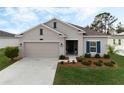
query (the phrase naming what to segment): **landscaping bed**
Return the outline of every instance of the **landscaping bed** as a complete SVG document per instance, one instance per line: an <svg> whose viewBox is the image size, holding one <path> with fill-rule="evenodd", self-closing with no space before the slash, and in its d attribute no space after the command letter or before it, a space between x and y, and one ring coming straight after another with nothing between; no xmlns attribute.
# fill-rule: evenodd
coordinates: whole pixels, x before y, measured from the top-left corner
<svg viewBox="0 0 124 93"><path fill-rule="evenodd" d="M81 64L80 63L80 62L76 64L65 64L67 63L63 64L58 64L58 65L54 81L54 85L113 85L111 84L115 85L119 85L124 84L124 56L114 55L116 54L110 54L112 60L114 60L118 65L118 67L117 68L113 67L92 67L86 66L84 67L79 65L83 65Z"/></svg>
<svg viewBox="0 0 124 93"><path fill-rule="evenodd" d="M108 54L104 54L104 57L102 57L98 54L97 54L93 57L90 56L90 54L85 54L87 55L83 56L76 57L77 61L75 63L74 59L71 63L68 59L69 59L69 58L63 55L62 54L59 58L63 57L62 58L64 59L60 61L59 64L61 65L68 66L72 66L77 67L75 66L80 67L89 67L87 66L92 67L117 67L117 63L111 59L109 55Z"/></svg>
<svg viewBox="0 0 124 93"><path fill-rule="evenodd" d="M117 68L118 67L117 63L110 63L113 61L107 62L109 61L104 62L94 61L90 61L88 64L88 61L86 62L82 63L84 62L78 62L74 63L70 62L72 63L63 62L61 63L60 61L59 65L66 66L67 67L71 66L72 67L114 67L112 68L116 67Z"/></svg>

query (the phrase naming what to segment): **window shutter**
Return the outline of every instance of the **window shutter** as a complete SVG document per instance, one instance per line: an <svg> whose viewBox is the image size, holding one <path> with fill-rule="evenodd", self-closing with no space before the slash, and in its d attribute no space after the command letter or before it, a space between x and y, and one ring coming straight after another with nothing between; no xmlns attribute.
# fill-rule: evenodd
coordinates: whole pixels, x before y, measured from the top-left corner
<svg viewBox="0 0 124 93"><path fill-rule="evenodd" d="M90 42L88 40L86 43L86 53L90 53Z"/></svg>
<svg viewBox="0 0 124 93"><path fill-rule="evenodd" d="M101 52L101 48L100 41L97 41L97 53L100 53Z"/></svg>

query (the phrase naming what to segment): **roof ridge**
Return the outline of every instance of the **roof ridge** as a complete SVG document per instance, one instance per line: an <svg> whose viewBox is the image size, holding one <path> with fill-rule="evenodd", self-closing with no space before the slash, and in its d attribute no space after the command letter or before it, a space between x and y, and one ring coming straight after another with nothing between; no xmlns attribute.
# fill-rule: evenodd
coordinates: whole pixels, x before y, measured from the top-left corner
<svg viewBox="0 0 124 93"><path fill-rule="evenodd" d="M15 34L8 32L0 30L0 36L9 37L14 37L15 35Z"/></svg>
<svg viewBox="0 0 124 93"><path fill-rule="evenodd" d="M107 35L107 34L96 31L85 27L85 28L81 26L70 23L68 23L79 28L87 32L86 33L85 35Z"/></svg>

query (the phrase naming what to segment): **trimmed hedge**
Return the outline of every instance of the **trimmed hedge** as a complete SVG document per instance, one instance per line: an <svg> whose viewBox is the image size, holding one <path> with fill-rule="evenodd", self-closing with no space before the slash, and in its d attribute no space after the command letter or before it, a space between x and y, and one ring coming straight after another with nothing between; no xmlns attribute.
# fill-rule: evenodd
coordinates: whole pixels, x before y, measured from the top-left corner
<svg viewBox="0 0 124 93"><path fill-rule="evenodd" d="M110 55L108 54L104 54L104 56L102 57L106 58L110 58Z"/></svg>
<svg viewBox="0 0 124 93"><path fill-rule="evenodd" d="M87 58L91 58L91 54L89 53L88 55L86 52L85 57Z"/></svg>
<svg viewBox="0 0 124 93"><path fill-rule="evenodd" d="M104 65L111 67L113 67L115 65L111 62L105 62Z"/></svg>
<svg viewBox="0 0 124 93"><path fill-rule="evenodd" d="M100 54L95 54L95 58L101 58Z"/></svg>
<svg viewBox="0 0 124 93"><path fill-rule="evenodd" d="M116 64L116 62L112 60L111 63Z"/></svg>
<svg viewBox="0 0 124 93"><path fill-rule="evenodd" d="M77 62L81 62L85 59L84 58L83 56L78 56L80 57L76 57Z"/></svg>
<svg viewBox="0 0 124 93"><path fill-rule="evenodd" d="M95 65L98 66L102 66L103 64L103 62L99 61L98 62L94 62Z"/></svg>
<svg viewBox="0 0 124 93"><path fill-rule="evenodd" d="M81 63L84 65L88 66L91 65L92 61L82 61Z"/></svg>
<svg viewBox="0 0 124 93"><path fill-rule="evenodd" d="M60 64L64 64L64 61L61 61Z"/></svg>
<svg viewBox="0 0 124 93"><path fill-rule="evenodd" d="M70 59L64 55L60 55L59 58L61 60L65 60L68 59L66 60Z"/></svg>

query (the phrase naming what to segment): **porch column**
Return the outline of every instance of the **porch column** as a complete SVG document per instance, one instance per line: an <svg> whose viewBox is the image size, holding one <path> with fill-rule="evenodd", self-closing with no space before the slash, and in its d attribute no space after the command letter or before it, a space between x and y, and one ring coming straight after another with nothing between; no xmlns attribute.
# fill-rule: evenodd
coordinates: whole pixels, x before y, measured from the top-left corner
<svg viewBox="0 0 124 93"><path fill-rule="evenodd" d="M83 36L80 32L78 39L78 56L85 54L83 52Z"/></svg>
<svg viewBox="0 0 124 93"><path fill-rule="evenodd" d="M65 55L65 38L60 38L59 49L59 55Z"/></svg>

